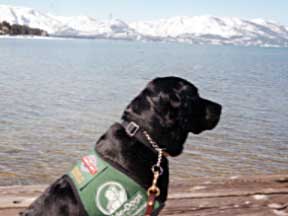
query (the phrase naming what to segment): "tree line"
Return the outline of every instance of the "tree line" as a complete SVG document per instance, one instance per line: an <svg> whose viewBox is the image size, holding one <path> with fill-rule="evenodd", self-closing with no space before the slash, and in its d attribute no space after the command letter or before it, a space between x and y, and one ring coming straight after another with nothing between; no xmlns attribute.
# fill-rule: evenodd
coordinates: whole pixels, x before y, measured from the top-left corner
<svg viewBox="0 0 288 216"><path fill-rule="evenodd" d="M48 32L41 29L37 28L32 28L28 26L25 25L13 24L12 25L6 21L2 21L1 23L0 21L0 35L31 35L44 36L48 36Z"/></svg>

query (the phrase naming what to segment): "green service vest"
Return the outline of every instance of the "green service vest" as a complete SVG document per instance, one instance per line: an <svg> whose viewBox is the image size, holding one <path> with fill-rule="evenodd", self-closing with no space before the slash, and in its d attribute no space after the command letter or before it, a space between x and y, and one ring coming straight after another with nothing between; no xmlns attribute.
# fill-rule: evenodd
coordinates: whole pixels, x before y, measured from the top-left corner
<svg viewBox="0 0 288 216"><path fill-rule="evenodd" d="M146 190L132 179L123 173L113 167L105 161L93 150L87 155L82 158L67 175L72 179L75 189L77 189L79 197L86 211L89 216L100 216L104 215L119 216L143 216L146 210L147 196ZM158 210L160 207L160 203L156 201L154 210Z"/></svg>

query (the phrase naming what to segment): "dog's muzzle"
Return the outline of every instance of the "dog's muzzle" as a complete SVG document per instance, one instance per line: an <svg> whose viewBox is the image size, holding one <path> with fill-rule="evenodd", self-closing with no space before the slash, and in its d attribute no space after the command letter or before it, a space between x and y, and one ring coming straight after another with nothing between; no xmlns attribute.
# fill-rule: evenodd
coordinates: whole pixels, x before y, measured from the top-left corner
<svg viewBox="0 0 288 216"><path fill-rule="evenodd" d="M218 104L214 102L206 100L206 115L205 117L207 129L210 130L214 128L218 123L219 122L222 108L221 105Z"/></svg>

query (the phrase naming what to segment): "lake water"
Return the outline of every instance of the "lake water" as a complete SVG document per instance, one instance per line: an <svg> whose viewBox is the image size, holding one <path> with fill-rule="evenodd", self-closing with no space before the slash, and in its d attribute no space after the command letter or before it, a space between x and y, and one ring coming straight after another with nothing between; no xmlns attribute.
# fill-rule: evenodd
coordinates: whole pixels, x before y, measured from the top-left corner
<svg viewBox="0 0 288 216"><path fill-rule="evenodd" d="M179 157L170 159L172 180L182 179L197 176L220 176L244 174L288 173L288 49L266 48L252 48L221 46L197 46L184 44L131 42L96 40L56 40L6 39L1 38L0 44L0 185L19 184L49 183L70 169L74 162L93 146L98 138L110 125L119 120L124 107L139 93L149 80L159 76L177 75L187 79L199 87L201 96L217 101L223 105L223 113L221 121L215 130L196 135L190 135L186 143L185 152Z"/></svg>

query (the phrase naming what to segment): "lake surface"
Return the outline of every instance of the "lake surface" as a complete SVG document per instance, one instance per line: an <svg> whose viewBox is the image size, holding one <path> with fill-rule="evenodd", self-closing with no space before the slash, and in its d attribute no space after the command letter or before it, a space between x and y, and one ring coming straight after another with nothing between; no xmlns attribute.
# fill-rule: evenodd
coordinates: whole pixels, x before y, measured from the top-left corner
<svg viewBox="0 0 288 216"><path fill-rule="evenodd" d="M185 152L179 157L170 159L172 180L182 179L197 176L220 176L246 174L288 173L288 49L266 48L251 48L223 46L197 46L184 44L131 42L96 40L56 40L6 39L1 38L0 44L0 185L19 184L49 183L69 170L77 159L93 146L98 138L110 125L119 120L124 107L142 90L148 81L158 76L176 75L188 79L199 88L201 96L223 104L223 113L221 121L215 130L196 135L190 135L186 143Z"/></svg>

